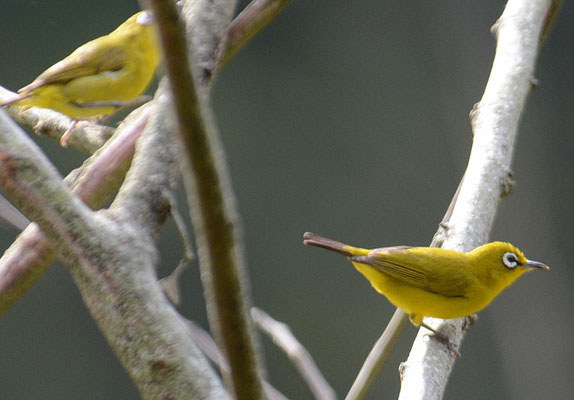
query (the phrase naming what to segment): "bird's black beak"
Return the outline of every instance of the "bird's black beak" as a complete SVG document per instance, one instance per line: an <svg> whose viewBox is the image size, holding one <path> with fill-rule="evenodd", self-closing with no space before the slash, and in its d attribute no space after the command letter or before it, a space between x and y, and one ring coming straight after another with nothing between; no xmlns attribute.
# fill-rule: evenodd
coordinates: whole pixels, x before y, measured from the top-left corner
<svg viewBox="0 0 574 400"><path fill-rule="evenodd" d="M531 260L527 260L527 262L522 265L523 267L528 268L537 268L541 269L550 270L550 268L546 265L540 262Z"/></svg>

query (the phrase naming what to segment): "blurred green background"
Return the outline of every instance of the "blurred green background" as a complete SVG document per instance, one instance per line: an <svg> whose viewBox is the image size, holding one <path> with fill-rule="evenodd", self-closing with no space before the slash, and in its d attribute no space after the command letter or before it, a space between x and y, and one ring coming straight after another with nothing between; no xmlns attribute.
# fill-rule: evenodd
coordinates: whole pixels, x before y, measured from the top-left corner
<svg viewBox="0 0 574 400"><path fill-rule="evenodd" d="M254 303L287 324L308 349L341 398L345 395L369 350L395 310L341 257L301 245L303 232L310 231L364 247L428 245L464 171L472 139L468 113L482 95L494 54L495 42L489 30L504 9L504 0L447 0L439 2L296 0L218 74L213 100L242 219ZM491 239L516 243L530 257L550 264L552 271L528 274L484 311L465 339L445 395L446 399L514 399L567 398L574 392L573 299L574 274L570 260L574 235L573 195L574 59L574 5L567 1L540 56L536 76L540 85L531 93L523 116L514 162L516 189L502 204ZM0 392L3 399L137 399L137 392L93 324L65 268L57 263L0 322ZM3 0L0 4L0 84L15 91L84 42L111 31L137 9L137 2L105 0L91 2ZM292 399L312 398L292 366L267 338L262 338L271 383ZM415 331L410 325L370 393L369 398L394 398L399 391L398 364L406 359ZM196 263L183 275L184 315L207 326ZM183 250L171 221L162 234L160 274L165 275L176 265ZM78 165L85 156L42 138L36 138L64 174ZM1 247L6 250L17 233L8 226L0 228Z"/></svg>

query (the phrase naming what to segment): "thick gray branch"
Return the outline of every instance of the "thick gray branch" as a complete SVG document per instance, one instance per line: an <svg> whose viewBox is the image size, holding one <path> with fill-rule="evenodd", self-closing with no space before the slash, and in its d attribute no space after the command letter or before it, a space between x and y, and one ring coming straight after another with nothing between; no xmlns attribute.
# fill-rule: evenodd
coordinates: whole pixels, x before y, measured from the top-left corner
<svg viewBox="0 0 574 400"><path fill-rule="evenodd" d="M68 267L81 293L86 305L114 351L134 381L143 397L148 399L167 398L226 398L225 394L217 377L189 337L176 312L163 295L155 273L156 256L152 238L157 225L152 223L147 231L141 224L114 214L104 216L93 212L64 184L56 171L28 137L4 113L0 111L0 155L2 186L30 218L36 220ZM170 168L160 156L158 162L153 153L163 137L170 136L151 127L142 144L142 155L159 167ZM153 181L155 187L168 187L172 184L167 173L163 182ZM139 204L142 214L150 207L143 201Z"/></svg>
<svg viewBox="0 0 574 400"><path fill-rule="evenodd" d="M135 146L135 141L141 134L148 118L149 106L143 110L134 112L124 121L112 139L96 154L85 161L83 165L69 174L64 181L73 188L73 192L87 204L94 209L100 208L112 193L116 192L120 186L130 165ZM48 239L36 224L30 224L0 259L0 315L4 314L36 281L55 259L56 255L51 247ZM15 196L20 196L24 193L16 192ZM30 201L25 196L21 201Z"/></svg>

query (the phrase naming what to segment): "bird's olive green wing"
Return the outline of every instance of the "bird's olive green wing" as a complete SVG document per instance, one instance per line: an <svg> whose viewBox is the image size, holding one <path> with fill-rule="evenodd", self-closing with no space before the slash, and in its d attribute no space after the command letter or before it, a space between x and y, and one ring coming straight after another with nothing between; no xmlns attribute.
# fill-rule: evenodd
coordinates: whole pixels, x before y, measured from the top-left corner
<svg viewBox="0 0 574 400"><path fill-rule="evenodd" d="M463 263L453 268L452 264L446 265L451 262L449 256L450 251L442 249L409 247L404 246L375 249L365 256L352 257L350 261L368 265L406 284L448 297L464 297L467 293L471 283L467 269Z"/></svg>
<svg viewBox="0 0 574 400"><path fill-rule="evenodd" d="M119 71L124 65L126 57L125 50L111 41L107 37L103 37L87 43L76 50L69 56L55 64L42 73L31 83L25 87L19 90L19 93L26 93L43 86L49 84L65 83L78 78L98 74L107 71Z"/></svg>

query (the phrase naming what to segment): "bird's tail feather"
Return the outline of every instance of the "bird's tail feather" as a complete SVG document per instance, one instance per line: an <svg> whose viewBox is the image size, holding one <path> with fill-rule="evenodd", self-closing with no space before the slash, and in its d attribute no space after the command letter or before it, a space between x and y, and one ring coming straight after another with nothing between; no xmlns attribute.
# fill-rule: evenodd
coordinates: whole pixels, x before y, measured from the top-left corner
<svg viewBox="0 0 574 400"><path fill-rule="evenodd" d="M359 255L363 255L368 254L369 250L349 246L337 241L319 236L309 232L304 233L304 244L318 247L333 251L334 251L347 257L351 257Z"/></svg>

